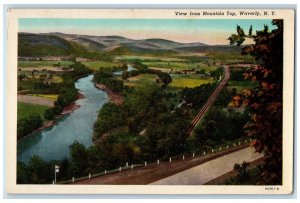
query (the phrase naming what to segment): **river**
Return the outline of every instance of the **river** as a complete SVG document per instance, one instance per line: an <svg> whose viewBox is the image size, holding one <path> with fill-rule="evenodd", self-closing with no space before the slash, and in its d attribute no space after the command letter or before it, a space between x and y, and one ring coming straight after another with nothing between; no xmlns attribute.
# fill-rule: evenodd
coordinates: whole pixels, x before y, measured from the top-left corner
<svg viewBox="0 0 300 203"><path fill-rule="evenodd" d="M75 83L76 88L84 95L84 98L76 101L76 104L80 105L80 108L68 115L60 119L57 124L49 128L25 138L18 142L18 149L17 160L25 163L29 162L32 156L36 155L47 161L54 160L59 160L70 157L69 151L69 147L75 140L87 147L92 145L93 124L96 120L98 114L98 110L108 101L108 97L105 92L96 88L95 87L92 81L94 75L90 75L80 79Z"/></svg>

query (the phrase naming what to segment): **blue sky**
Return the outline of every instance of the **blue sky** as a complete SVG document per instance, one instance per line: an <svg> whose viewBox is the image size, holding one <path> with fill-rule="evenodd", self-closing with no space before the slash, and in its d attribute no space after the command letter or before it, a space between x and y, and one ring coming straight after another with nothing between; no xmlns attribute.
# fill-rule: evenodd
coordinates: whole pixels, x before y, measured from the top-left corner
<svg viewBox="0 0 300 203"><path fill-rule="evenodd" d="M265 24L269 25L272 30L275 27L271 25L271 20L265 19L241 19L171 19L73 19L51 18L23 18L19 20L19 32L43 33L52 32L60 32L72 34L80 34L104 36L109 35L118 35L134 39L157 38L162 38L182 42L201 42L209 44L228 44L227 38L228 38L230 34L234 33L237 25L239 25L247 30L252 25L254 30L261 30Z"/></svg>

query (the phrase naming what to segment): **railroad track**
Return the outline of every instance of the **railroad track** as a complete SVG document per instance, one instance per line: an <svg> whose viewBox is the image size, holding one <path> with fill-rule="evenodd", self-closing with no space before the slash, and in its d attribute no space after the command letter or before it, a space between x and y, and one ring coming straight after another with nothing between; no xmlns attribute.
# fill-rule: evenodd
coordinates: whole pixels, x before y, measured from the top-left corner
<svg viewBox="0 0 300 203"><path fill-rule="evenodd" d="M188 137L194 129L198 124L202 118L209 108L213 103L216 99L218 95L227 83L227 82L230 78L230 71L229 66L224 66L225 72L225 76L218 86L214 91L212 94L201 109L195 117L192 122L187 132Z"/></svg>

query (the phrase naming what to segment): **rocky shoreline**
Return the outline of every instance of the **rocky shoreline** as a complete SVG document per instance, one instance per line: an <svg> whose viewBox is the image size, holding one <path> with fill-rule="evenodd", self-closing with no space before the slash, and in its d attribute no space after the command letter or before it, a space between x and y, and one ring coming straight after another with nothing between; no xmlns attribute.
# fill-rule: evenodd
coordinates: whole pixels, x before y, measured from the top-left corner
<svg viewBox="0 0 300 203"><path fill-rule="evenodd" d="M104 91L108 94L109 101L119 106L123 104L124 100L123 96L119 93L112 91L111 89L104 85L99 83L94 83L95 87Z"/></svg>

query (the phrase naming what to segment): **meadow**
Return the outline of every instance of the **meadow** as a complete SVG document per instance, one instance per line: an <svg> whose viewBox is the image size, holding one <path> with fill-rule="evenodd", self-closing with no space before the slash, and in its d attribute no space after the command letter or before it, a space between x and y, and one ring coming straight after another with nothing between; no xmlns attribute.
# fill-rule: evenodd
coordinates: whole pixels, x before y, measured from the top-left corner
<svg viewBox="0 0 300 203"><path fill-rule="evenodd" d="M200 76L196 75L190 75L180 74L178 75L172 75L172 82L168 85L171 87L180 88L184 88L186 87L191 88L202 85L202 84L211 83L215 81L211 78L201 78Z"/></svg>
<svg viewBox="0 0 300 203"><path fill-rule="evenodd" d="M40 105L24 103L20 102L18 102L17 105L17 113L18 117L17 118L18 120L24 118L26 118L32 114L40 114L41 117L45 120L43 115L46 110L50 108L49 107Z"/></svg>

